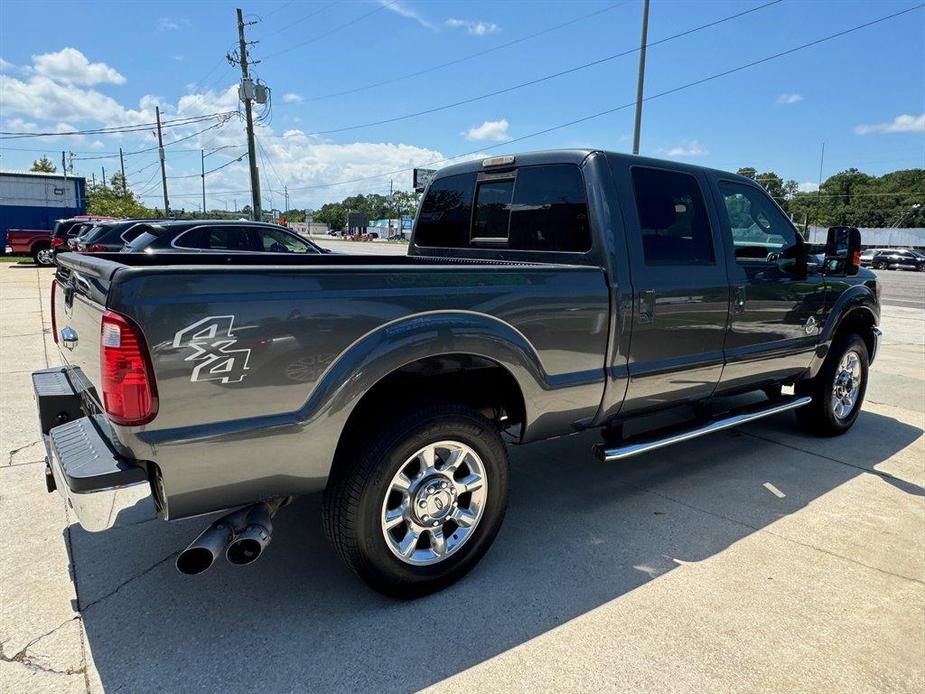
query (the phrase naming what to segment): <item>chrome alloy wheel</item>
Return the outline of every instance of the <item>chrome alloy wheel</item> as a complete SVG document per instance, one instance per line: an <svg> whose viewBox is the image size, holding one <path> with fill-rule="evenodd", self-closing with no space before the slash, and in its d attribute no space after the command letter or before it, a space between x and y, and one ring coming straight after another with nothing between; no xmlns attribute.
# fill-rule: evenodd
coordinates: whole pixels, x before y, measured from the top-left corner
<svg viewBox="0 0 925 694"><path fill-rule="evenodd" d="M53 251L49 248L43 248L37 252L36 259L38 264L44 266L49 266L54 264L54 256Z"/></svg>
<svg viewBox="0 0 925 694"><path fill-rule="evenodd" d="M857 401L860 391L862 372L860 357L858 353L852 350L845 353L835 374L832 392L831 403L834 416L841 421L850 415Z"/></svg>
<svg viewBox="0 0 925 694"><path fill-rule="evenodd" d="M447 440L433 443L422 448L404 462L391 481L382 504L381 527L386 543L393 554L405 563L416 565L428 565L442 561L454 553L471 537L483 514L488 491L488 482L484 464L472 448L460 442Z"/></svg>

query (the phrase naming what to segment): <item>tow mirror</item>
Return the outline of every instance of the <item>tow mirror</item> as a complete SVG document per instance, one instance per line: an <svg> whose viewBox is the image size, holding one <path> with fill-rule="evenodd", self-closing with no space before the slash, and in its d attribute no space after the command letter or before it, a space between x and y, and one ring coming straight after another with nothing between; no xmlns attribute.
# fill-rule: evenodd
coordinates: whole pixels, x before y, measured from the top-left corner
<svg viewBox="0 0 925 694"><path fill-rule="evenodd" d="M860 267L861 239L860 231L855 227L835 226L828 229L825 253L825 267L832 274L842 272L846 275L857 275Z"/></svg>

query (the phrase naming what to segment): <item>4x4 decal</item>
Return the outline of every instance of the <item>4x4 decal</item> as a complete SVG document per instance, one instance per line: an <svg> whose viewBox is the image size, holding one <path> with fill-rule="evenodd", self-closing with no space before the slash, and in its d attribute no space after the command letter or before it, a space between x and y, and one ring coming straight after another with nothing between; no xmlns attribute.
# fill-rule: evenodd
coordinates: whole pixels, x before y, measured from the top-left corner
<svg viewBox="0 0 925 694"><path fill-rule="evenodd" d="M183 360L195 363L190 378L191 382L219 381L223 384L241 382L245 376L251 351L250 349L232 349L238 340L233 334L234 315L208 316L177 332L171 345L176 348L189 348L193 352Z"/></svg>

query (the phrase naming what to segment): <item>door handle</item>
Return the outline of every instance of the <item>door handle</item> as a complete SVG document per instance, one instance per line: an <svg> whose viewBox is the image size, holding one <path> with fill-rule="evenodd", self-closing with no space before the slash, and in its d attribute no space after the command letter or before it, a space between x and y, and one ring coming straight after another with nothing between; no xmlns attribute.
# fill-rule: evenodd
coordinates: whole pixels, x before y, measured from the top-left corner
<svg viewBox="0 0 925 694"><path fill-rule="evenodd" d="M746 300L746 290L745 286L739 286L735 288L734 295L734 314L741 314L745 312Z"/></svg>
<svg viewBox="0 0 925 694"><path fill-rule="evenodd" d="M649 323L654 321L655 303L655 290L642 290L639 295L639 303L638 310L640 323Z"/></svg>

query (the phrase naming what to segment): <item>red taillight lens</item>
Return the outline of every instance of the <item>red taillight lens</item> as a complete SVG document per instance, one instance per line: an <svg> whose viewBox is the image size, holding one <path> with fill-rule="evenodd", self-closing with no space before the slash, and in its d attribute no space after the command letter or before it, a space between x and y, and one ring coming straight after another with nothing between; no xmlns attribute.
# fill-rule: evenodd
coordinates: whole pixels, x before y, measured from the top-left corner
<svg viewBox="0 0 925 694"><path fill-rule="evenodd" d="M158 401L152 366L143 335L138 327L128 319L114 312L106 311L102 318L100 347L102 392L104 408L108 416L113 422L124 425L140 425L150 422L157 414Z"/></svg>
<svg viewBox="0 0 925 694"><path fill-rule="evenodd" d="M56 248L64 245L66 241L62 238L54 237L51 242L52 247Z"/></svg>
<svg viewBox="0 0 925 694"><path fill-rule="evenodd" d="M100 244L92 244L85 250L92 253L101 252L105 252L105 247Z"/></svg>
<svg viewBox="0 0 925 694"><path fill-rule="evenodd" d="M53 278L51 285L50 310L52 331L55 344L59 344L59 337L57 329L55 311L57 282Z"/></svg>

